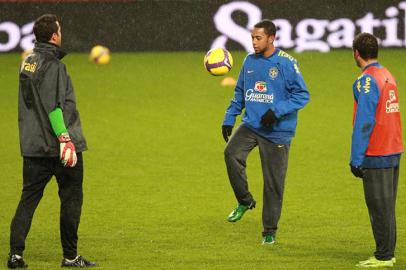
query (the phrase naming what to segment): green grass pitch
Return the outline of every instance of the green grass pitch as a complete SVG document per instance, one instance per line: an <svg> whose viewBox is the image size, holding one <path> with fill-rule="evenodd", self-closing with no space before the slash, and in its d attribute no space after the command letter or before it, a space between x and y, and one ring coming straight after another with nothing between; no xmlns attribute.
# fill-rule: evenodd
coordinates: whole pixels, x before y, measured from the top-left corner
<svg viewBox="0 0 406 270"><path fill-rule="evenodd" d="M256 210L247 212L243 219L235 224L228 223L225 218L236 204L226 173L223 157L224 145L220 128L225 110L233 94L233 88L220 86L221 77L214 77L208 74L203 67L204 52L176 53L114 53L108 66L96 66L88 62L86 54L71 54L64 59L74 84L83 126L89 149L85 154L84 204L79 234L79 253L99 263L101 269L174 269L178 270L207 269L259 269L352 269L357 262L372 255L374 244L363 196L362 184L350 174L348 163L349 157L353 102L351 85L360 72L355 65L350 50L343 50L326 54L314 53L292 54L297 58L311 94L311 102L300 112L297 133L291 148L284 203L276 245L269 248L261 245L262 174L257 149L248 158L248 173L250 188L258 203ZM20 59L18 54L1 54L0 59L0 127L1 133L0 162L1 179L0 184L0 268L4 268L8 251L9 226L20 196L22 181L22 160L19 154L17 119L18 67ZM36 212L26 246L25 258L31 269L58 269L62 257L59 236L59 202L56 183L52 179ZM397 269L406 268L406 170L401 170L397 209L398 224ZM387 50L380 53L381 63L388 67L398 79L403 120L406 121L406 71L404 67L406 56L402 50ZM237 77L245 52L232 52L235 60L230 76Z"/></svg>

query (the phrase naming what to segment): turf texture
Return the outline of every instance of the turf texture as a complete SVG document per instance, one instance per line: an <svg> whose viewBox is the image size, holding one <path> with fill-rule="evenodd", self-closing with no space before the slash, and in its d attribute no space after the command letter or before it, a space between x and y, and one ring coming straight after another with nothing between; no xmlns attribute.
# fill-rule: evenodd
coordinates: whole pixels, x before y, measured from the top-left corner
<svg viewBox="0 0 406 270"><path fill-rule="evenodd" d="M233 94L233 88L219 86L222 78L209 75L203 66L204 52L174 53L113 53L111 63L106 66L97 66L88 62L86 54L71 54L64 59L74 84L83 127L90 148L84 155L85 169L83 213L79 233L79 253L89 259L97 261L102 269L242 269L352 269L357 262L372 255L374 245L363 195L362 183L351 175L348 164L349 158L353 102L351 86L360 72L354 63L350 50L339 50L327 54L315 53L292 54L297 58L311 94L311 102L300 112L297 133L291 147L284 202L276 244L270 247L261 245L262 174L257 149L249 155L247 172L251 191L257 201L257 208L246 213L242 220L234 224L227 223L226 217L236 204L226 173L223 157L224 143L221 134L221 125L225 110ZM0 268L4 268L8 252L9 226L19 199L22 183L22 160L19 153L17 120L18 72L19 54L0 54L0 127L2 140L0 150L0 260ZM25 258L31 269L57 269L62 258L59 236L59 201L54 178L46 188L44 196L36 212L26 244ZM402 160L397 209L398 224L397 269L406 268L406 188L404 181L406 174ZM381 63L389 68L398 80L403 120L405 120L406 96L406 71L404 67L406 56L401 50L385 50L380 53ZM232 52L236 63L229 75L236 78L246 53Z"/></svg>

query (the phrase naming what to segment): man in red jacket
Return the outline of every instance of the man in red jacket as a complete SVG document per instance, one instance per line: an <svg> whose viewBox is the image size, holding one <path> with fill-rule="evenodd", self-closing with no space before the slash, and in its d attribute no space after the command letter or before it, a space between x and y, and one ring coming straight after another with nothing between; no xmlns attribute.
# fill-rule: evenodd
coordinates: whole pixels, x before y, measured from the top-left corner
<svg viewBox="0 0 406 270"><path fill-rule="evenodd" d="M354 102L353 127L350 168L355 177L363 178L364 192L376 245L376 250L373 256L366 260L358 263L358 267L392 267L396 260L394 254L396 243L396 225L395 210L399 171L400 156L403 150L400 114L397 85L395 79L388 70L379 64L377 60L378 54L378 43L376 37L367 33L363 33L356 36L353 42L353 55L358 67L362 68L362 75L358 77L353 86Z"/></svg>

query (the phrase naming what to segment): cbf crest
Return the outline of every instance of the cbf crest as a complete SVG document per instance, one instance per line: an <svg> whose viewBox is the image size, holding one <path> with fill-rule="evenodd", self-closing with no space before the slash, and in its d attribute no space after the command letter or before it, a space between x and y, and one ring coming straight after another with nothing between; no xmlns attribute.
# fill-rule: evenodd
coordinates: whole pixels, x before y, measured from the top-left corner
<svg viewBox="0 0 406 270"><path fill-rule="evenodd" d="M279 69L278 71L277 67L273 67L269 69L269 76L272 80L276 79L279 73Z"/></svg>

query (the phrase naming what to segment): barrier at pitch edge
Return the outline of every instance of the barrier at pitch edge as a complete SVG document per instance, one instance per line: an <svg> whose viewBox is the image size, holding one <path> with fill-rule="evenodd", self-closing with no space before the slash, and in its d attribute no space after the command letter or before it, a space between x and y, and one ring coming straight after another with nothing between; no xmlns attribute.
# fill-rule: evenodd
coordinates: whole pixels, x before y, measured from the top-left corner
<svg viewBox="0 0 406 270"><path fill-rule="evenodd" d="M193 7L189 7L187 3L183 2L184 6L183 10L177 10L178 16L196 18L199 25L204 25L207 29L199 29L207 34L198 34L193 24L188 28L184 28L177 39L172 36L179 31L170 28L181 27L177 25L170 25L167 31L159 33L156 42L153 35L149 35L149 31L153 32L160 30L151 28L151 22L146 18L128 26L122 34L112 27L123 27L123 24L102 24L97 27L98 32L90 29L83 28L82 23L89 19L85 8L75 16L81 19L73 21L73 25L64 25L64 30L73 31L66 33L63 45L74 51L88 51L91 46L97 43L105 44L114 51L160 51L205 50L216 47L222 47L232 49L252 50L250 31L255 23L264 18L269 18L269 10L265 8L262 2L233 1L228 3L206 3L201 7L213 10L210 16L198 16L190 12L197 10L195 5L202 2L193 3ZM277 17L277 10L270 10L276 15L273 20L278 27L276 45L284 49L294 49L297 53L311 50L323 52L327 52L335 48L351 48L354 36L360 32L368 32L377 35L382 47L406 47L406 35L405 31L406 13L406 1L400 1L396 3L383 3L379 10L368 10L368 5L351 18L341 17L322 18L312 17L295 18L283 17ZM14 18L13 12L1 13L3 4L0 4L0 52L17 51L33 48L34 37L32 30L34 17L28 12L21 12L19 5L7 4L8 9L13 11L16 6ZM142 16L137 14L139 5L143 8L142 13L147 13L150 7L152 11L171 9L169 2L163 1L157 6L150 6L144 2L133 4L126 4L125 9L130 11L122 17L131 16ZM63 14L65 9L74 8L74 4L65 4L55 11ZM75 42L71 41L78 29L89 32L75 38ZM235 19L235 13L242 14L246 17L245 21ZM49 4L37 4L38 9L47 10ZM114 8L121 6L117 4L111 8L111 17L116 12ZM91 8L96 9L103 6L94 4ZM115 35L101 35L97 33L115 33ZM183 36L191 36L187 41L182 40ZM66 10L65 18L70 16ZM150 40L143 37L148 36Z"/></svg>

